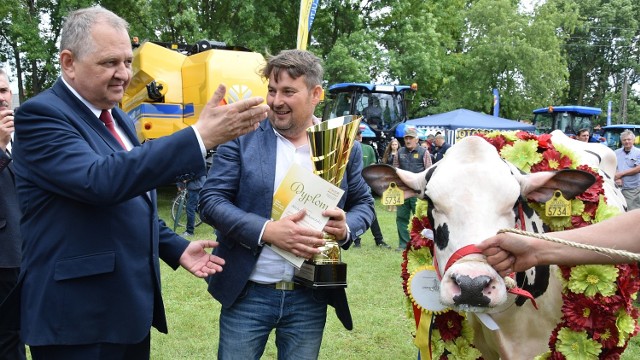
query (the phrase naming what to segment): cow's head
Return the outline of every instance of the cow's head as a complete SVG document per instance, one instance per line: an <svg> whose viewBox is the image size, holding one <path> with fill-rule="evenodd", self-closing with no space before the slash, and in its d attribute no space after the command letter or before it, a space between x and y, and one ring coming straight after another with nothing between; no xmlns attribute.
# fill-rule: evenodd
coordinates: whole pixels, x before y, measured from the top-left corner
<svg viewBox="0 0 640 360"><path fill-rule="evenodd" d="M376 193L381 194L392 180L405 190L405 196L418 196L428 201L428 217L434 229L435 255L438 271L442 276L440 291L440 302L457 310L487 312L504 304L507 300L507 291L504 281L480 254L467 254L444 271L448 261L456 251L470 244L477 244L504 228L514 228L518 214L517 210L520 199L525 198L539 202L545 202L553 196L555 190L561 190L565 198L572 198L581 193L594 183L595 178L586 172L570 170L523 175L516 167L502 159L494 147L482 138L473 136L463 139L449 149L444 159L422 173L413 173L382 165L367 167L362 174Z"/></svg>

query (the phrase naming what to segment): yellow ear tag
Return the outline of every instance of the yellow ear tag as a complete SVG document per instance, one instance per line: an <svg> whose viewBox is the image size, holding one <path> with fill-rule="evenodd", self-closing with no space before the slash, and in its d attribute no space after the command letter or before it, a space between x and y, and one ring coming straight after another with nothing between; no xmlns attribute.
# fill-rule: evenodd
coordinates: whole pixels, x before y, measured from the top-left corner
<svg viewBox="0 0 640 360"><path fill-rule="evenodd" d="M383 192L382 197L382 204L386 206L398 206L404 204L404 192L399 188L397 186L395 182L390 182L388 189Z"/></svg>
<svg viewBox="0 0 640 360"><path fill-rule="evenodd" d="M545 203L545 213L547 217L566 217L571 215L571 201L564 198L560 190L556 190L552 198Z"/></svg>

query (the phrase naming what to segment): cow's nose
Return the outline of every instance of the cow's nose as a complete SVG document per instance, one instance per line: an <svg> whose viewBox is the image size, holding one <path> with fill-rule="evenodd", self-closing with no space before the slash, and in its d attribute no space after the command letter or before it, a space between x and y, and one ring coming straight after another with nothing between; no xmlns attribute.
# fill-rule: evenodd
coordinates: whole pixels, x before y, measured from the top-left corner
<svg viewBox="0 0 640 360"><path fill-rule="evenodd" d="M467 275L456 275L452 275L452 279L460 289L460 294L453 297L454 303L457 305L464 305L484 307L488 306L490 302L490 298L484 295L484 291L491 282L491 277L489 276L483 275L472 278Z"/></svg>

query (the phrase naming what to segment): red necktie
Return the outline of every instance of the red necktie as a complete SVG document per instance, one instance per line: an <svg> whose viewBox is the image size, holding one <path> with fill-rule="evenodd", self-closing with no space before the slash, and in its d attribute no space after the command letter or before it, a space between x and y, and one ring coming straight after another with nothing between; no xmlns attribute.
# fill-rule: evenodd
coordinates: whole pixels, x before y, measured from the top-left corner
<svg viewBox="0 0 640 360"><path fill-rule="evenodd" d="M99 119L104 123L106 127L109 131L120 144L125 151L127 148L115 129L114 123L110 113L108 110L102 110Z"/></svg>

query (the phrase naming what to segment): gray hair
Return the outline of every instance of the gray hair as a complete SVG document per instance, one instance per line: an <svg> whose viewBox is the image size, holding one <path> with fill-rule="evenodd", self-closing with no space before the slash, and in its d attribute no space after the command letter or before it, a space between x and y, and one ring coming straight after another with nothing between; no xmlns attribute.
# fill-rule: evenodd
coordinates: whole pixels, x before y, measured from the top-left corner
<svg viewBox="0 0 640 360"><path fill-rule="evenodd" d="M0 68L0 76L3 76L7 82L8 83L10 83L8 74L7 73L4 69Z"/></svg>
<svg viewBox="0 0 640 360"><path fill-rule="evenodd" d="M281 72L284 71L294 80L303 75L306 86L310 89L318 85L322 85L324 71L322 65L321 60L316 56L310 52L303 50L284 50L275 56L269 56L266 66L262 69L262 75L265 79L269 79L270 75L274 76L276 82L279 80Z"/></svg>
<svg viewBox="0 0 640 360"><path fill-rule="evenodd" d="M635 135L631 130L627 129L620 134L620 139L626 138L627 137L631 137L629 138L635 139L636 136Z"/></svg>
<svg viewBox="0 0 640 360"><path fill-rule="evenodd" d="M96 44L92 41L87 41L87 37L89 36L94 25L98 22L105 22L118 30L128 31L128 23L123 19L112 12L99 6L76 10L68 14L62 29L60 44L60 50L70 50L77 58L81 58L95 50Z"/></svg>

